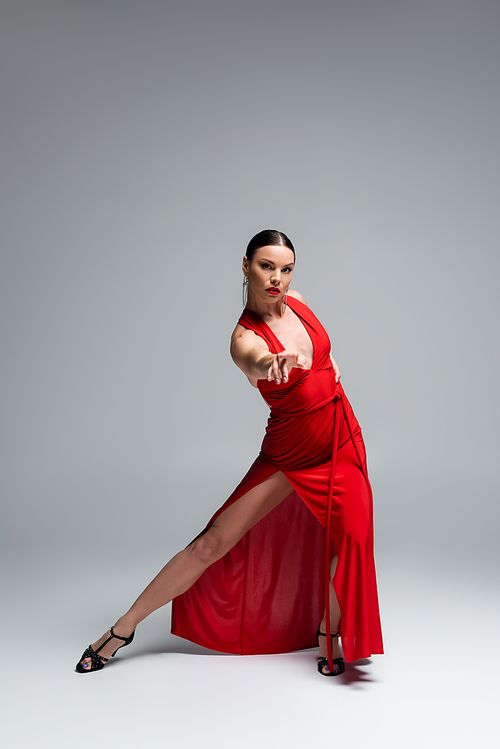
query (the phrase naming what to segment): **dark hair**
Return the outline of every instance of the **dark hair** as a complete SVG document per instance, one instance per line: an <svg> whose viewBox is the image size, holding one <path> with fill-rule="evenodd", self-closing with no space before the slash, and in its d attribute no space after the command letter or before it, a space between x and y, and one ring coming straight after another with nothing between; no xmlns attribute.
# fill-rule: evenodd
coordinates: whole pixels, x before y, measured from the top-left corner
<svg viewBox="0 0 500 749"><path fill-rule="evenodd" d="M285 234L276 230L266 229L255 235L250 241L246 250L246 256L249 261L251 261L256 251L262 247L269 246L284 246L290 249L293 253L295 261L295 250L291 241Z"/></svg>

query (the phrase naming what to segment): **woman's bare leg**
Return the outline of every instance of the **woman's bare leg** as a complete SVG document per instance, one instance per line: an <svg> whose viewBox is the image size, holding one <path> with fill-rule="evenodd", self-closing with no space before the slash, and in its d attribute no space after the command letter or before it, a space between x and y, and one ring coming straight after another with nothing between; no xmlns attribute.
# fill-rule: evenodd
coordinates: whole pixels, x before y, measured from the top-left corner
<svg viewBox="0 0 500 749"><path fill-rule="evenodd" d="M337 554L335 555L330 564L330 629L331 633L337 633L340 621L341 613L338 601L332 582L335 572L338 560ZM337 638L332 639L332 658L337 658L342 657L342 652ZM327 648L326 637L319 637L319 658L327 657ZM324 615L320 625L320 632L326 632L326 616Z"/></svg>
<svg viewBox="0 0 500 749"><path fill-rule="evenodd" d="M174 556L145 589L126 613L118 619L114 627L115 633L123 637L128 637L140 622L157 609L163 606L189 589L207 568L227 553L242 537L250 529L290 494L292 488L284 474L278 472L248 492L236 501L219 516L204 534L195 539L188 547ZM99 654L105 658L109 658L121 644L115 639L106 644ZM101 639L91 645L95 651L110 634L109 630ZM90 658L81 661L83 665L90 664Z"/></svg>

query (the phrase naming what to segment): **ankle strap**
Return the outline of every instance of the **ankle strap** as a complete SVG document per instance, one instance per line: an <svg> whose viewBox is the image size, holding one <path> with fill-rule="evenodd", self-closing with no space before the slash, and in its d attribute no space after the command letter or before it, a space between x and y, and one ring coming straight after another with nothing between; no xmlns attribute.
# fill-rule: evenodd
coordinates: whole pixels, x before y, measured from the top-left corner
<svg viewBox="0 0 500 749"><path fill-rule="evenodd" d="M317 637L322 636L326 637L327 636L326 633L321 632L318 627L318 630L316 634ZM334 637L338 638L340 637L340 633L336 632L338 633L332 633L331 632L330 637Z"/></svg>
<svg viewBox="0 0 500 749"><path fill-rule="evenodd" d="M125 641L129 638L119 636L114 633L113 626L110 627L110 632L112 637L123 641Z"/></svg>

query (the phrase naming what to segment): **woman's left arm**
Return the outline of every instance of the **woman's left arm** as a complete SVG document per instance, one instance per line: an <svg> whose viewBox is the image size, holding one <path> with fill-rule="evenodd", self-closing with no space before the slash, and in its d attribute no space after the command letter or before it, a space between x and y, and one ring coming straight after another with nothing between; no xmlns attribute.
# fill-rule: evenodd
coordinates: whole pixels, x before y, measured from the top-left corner
<svg viewBox="0 0 500 749"><path fill-rule="evenodd" d="M331 350L330 352L330 356L333 366L335 374L335 379L337 384L340 381L341 377L341 373L339 368L336 362L333 357Z"/></svg>

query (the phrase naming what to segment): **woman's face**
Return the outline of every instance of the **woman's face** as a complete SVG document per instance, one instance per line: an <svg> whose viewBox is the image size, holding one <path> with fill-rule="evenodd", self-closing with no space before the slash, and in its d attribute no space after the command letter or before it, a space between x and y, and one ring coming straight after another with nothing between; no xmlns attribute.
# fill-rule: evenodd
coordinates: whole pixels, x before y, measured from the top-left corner
<svg viewBox="0 0 500 749"><path fill-rule="evenodd" d="M291 282L294 263L294 255L291 249L284 246L269 245L258 249L250 262L245 256L243 260L243 274L248 277L249 291L253 292L260 300L275 303L284 296Z"/></svg>

